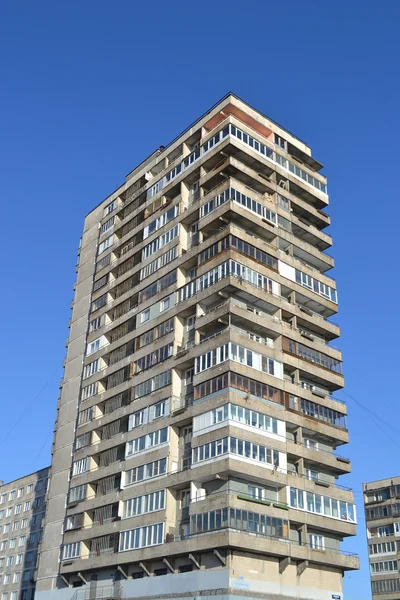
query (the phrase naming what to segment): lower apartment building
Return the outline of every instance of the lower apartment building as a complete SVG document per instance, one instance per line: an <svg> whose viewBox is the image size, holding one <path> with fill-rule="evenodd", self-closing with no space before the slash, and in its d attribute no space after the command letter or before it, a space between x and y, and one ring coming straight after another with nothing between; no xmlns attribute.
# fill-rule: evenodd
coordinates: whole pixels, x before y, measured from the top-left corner
<svg viewBox="0 0 400 600"><path fill-rule="evenodd" d="M45 468L5 484L0 481L0 600L33 600L35 589L36 570L38 559L38 553L42 537L42 531L46 506L46 493L48 480L49 468Z"/></svg>
<svg viewBox="0 0 400 600"><path fill-rule="evenodd" d="M352 491L341 484L340 476L350 472L350 461L336 450L348 442L345 405L333 396L343 385L341 352L331 344L339 335L339 327L328 318L337 312L336 282L327 274L335 262L325 251L331 244L328 228L326 179L309 146L230 93L172 142L154 153L128 175L124 184L86 216L80 247L64 375L58 403L47 511L37 585L38 600L51 600L89 597L164 598L208 596L327 600L343 598L342 579L345 570L359 569L358 557L340 550L343 538L355 535L356 517Z"/></svg>
<svg viewBox="0 0 400 600"><path fill-rule="evenodd" d="M400 600L400 594L400 476L385 479L363 484L366 525L371 578L372 595L374 600Z"/></svg>

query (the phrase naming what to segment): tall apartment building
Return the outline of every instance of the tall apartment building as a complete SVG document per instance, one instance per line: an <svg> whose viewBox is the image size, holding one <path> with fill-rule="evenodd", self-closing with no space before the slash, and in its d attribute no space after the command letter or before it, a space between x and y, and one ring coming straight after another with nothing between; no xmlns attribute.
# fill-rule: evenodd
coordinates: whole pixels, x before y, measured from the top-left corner
<svg viewBox="0 0 400 600"><path fill-rule="evenodd" d="M128 175L124 184L86 216L80 247L64 377L58 403L46 521L37 586L39 600L78 597L167 597L213 595L325 600L342 597L343 571L358 568L358 558L340 550L342 538L354 535L356 518L352 491L338 483L340 475L350 472L350 461L334 451L348 440L345 405L331 395L343 386L341 352L329 344L339 336L339 327L327 319L337 312L336 282L325 274L335 263L324 251L331 246L331 237L323 231L329 224L327 182L307 145L230 93L166 147L161 147Z"/></svg>
<svg viewBox="0 0 400 600"><path fill-rule="evenodd" d="M45 502L49 468L45 468L5 484L0 481L0 600L32 600L35 589L35 573L38 555L38 550L42 536L42 530L46 505Z"/></svg>
<svg viewBox="0 0 400 600"><path fill-rule="evenodd" d="M400 550L400 476L385 479L363 484L364 500L367 536L371 578L372 595L374 600L400 600L400 561L398 557Z"/></svg>

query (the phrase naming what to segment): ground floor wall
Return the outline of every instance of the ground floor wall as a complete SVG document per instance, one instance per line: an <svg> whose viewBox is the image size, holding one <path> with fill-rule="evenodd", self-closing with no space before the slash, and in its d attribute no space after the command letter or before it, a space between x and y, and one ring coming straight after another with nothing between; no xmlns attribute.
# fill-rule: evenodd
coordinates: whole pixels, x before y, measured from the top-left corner
<svg viewBox="0 0 400 600"><path fill-rule="evenodd" d="M88 575L86 584L78 588L70 587L37 592L35 600L71 600L124 599L163 600L178 598L185 600L193 600L197 598L219 600L239 600L243 599L278 600L344 600L342 589L342 572L338 569L309 565L300 573L296 564L288 564L283 567L276 557L260 557L243 553L235 553L229 557L229 567L223 566L216 568L196 568L192 571L183 573L170 573L158 576L148 576L138 579L125 579L118 570L99 572L94 580Z"/></svg>

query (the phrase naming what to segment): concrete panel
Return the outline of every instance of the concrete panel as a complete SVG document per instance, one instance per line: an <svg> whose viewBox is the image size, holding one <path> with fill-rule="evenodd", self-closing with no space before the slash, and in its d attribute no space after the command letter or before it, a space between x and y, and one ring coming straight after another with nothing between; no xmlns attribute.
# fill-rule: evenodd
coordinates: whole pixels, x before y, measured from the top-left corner
<svg viewBox="0 0 400 600"><path fill-rule="evenodd" d="M83 354L78 354L76 357L68 361L65 368L64 373L64 382L65 382L76 377L80 378L82 373L82 366L83 362L82 358ZM80 339L81 339L83 343L82 345L84 349L85 343L83 335Z"/></svg>
<svg viewBox="0 0 400 600"><path fill-rule="evenodd" d="M77 395L74 399L69 399L61 404L59 410L59 422L61 427L61 423L66 424L71 422L75 423L77 412Z"/></svg>
<svg viewBox="0 0 400 600"><path fill-rule="evenodd" d="M62 421L62 423L66 423L65 425L61 425L57 430L56 435L56 442L57 448L61 448L73 444L74 439L75 427L75 419L68 422ZM76 416L76 411L74 411L74 415Z"/></svg>
<svg viewBox="0 0 400 600"><path fill-rule="evenodd" d="M60 449L57 449L53 456L52 467L54 475L58 471L69 470L71 465L71 447L68 446Z"/></svg>

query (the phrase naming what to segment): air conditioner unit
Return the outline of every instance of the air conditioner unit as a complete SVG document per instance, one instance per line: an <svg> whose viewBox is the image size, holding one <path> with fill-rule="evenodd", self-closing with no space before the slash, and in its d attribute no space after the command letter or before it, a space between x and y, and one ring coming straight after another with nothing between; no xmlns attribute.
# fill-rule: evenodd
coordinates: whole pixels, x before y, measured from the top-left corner
<svg viewBox="0 0 400 600"><path fill-rule="evenodd" d="M323 398L327 396L328 394L327 392L318 388L314 386L311 391L315 395Z"/></svg>

